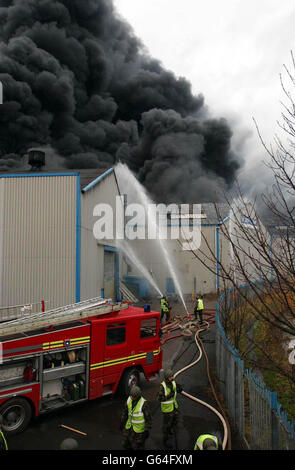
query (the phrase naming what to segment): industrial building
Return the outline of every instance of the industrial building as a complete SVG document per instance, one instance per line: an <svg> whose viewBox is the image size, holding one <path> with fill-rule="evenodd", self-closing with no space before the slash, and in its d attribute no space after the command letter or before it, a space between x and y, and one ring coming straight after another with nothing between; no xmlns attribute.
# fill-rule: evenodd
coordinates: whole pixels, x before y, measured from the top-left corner
<svg viewBox="0 0 295 470"><path fill-rule="evenodd" d="M115 208L115 199L120 194L114 169L69 170L47 171L40 168L35 171L0 174L0 307L33 304L33 311L40 310L40 300L46 300L46 309L74 303L84 299L93 298L101 295L116 300L119 296L119 255L113 241L97 241L93 235L93 209L96 204L105 203Z"/></svg>
<svg viewBox="0 0 295 470"><path fill-rule="evenodd" d="M172 263L175 268L176 275L180 283L181 289L184 295L190 295L194 292L200 292L204 293L215 292L220 288L220 278L217 272L216 275L198 261L192 252L188 250L183 250L183 245L184 241L180 233L180 237L174 240L171 239L171 231L174 225L180 222L173 218L167 220L167 240L163 241ZM156 240L140 240L134 240L129 242L141 261L148 269L154 278L162 292L167 295L171 295L176 294L176 287L172 277L166 260L161 248L160 243ZM205 237L217 258L222 257L223 260L228 253L220 234L220 225L229 222L229 209L227 205L223 204L218 205L219 214L216 213L214 204L202 204L202 217L198 224L201 224L202 238ZM123 266L123 278L129 287L142 294L149 295L150 291L150 287L139 271L137 267L129 263L125 257L126 262ZM209 255L209 251L203 239L200 248ZM191 227L197 222L193 219L186 219ZM212 270L216 271L216 263L212 263ZM188 214L181 214L184 218ZM198 255L201 256L199 251Z"/></svg>
<svg viewBox="0 0 295 470"><path fill-rule="evenodd" d="M156 293L143 275L137 264L117 249L115 230L118 208L120 190L114 168L48 171L43 168L42 152L33 149L31 157L31 171L0 174L0 315L4 307L31 304L33 312L41 309L41 300L46 301L46 310L100 296L116 300L129 294L128 287L134 295L140 298ZM167 220L167 239L163 242L171 260L183 294L190 296L194 293L216 293L223 289L220 263L235 269L233 251L229 241L222 233L224 228L237 238L229 205L208 203L201 206L202 210L198 220L191 217L191 204L187 214L181 213L178 220L173 213ZM177 294L175 283L158 240L145 239L128 240L130 247L155 280L161 292L170 295ZM197 223L201 229L201 242L197 255L204 260L204 264L194 256L192 251L182 249L185 241L181 235L176 239L171 239L171 232L182 218L192 227ZM96 239L93 230L96 219L93 209L99 204L106 204L112 208L114 219L114 235L108 239ZM249 225L245 217L242 213L238 216ZM253 271L253 278L257 279L257 272ZM127 233L130 227L125 219Z"/></svg>
<svg viewBox="0 0 295 470"><path fill-rule="evenodd" d="M182 214L178 217L187 220L190 227L197 224L201 230L200 245L196 250L183 250L185 240L181 235L176 239L172 240L170 235L174 225L179 223L175 217L167 218L167 241L163 242L169 255L181 288L182 293L186 296L191 296L197 293L207 294L220 292L224 287L221 265L233 271L237 282L241 283L245 282L238 267L230 239L237 245L240 244L241 248L240 253L243 260L243 250L248 251L252 249L243 238L241 232L241 225L248 230L253 230L254 216L250 220L245 214L249 214L250 209L243 211L238 208L234 215L229 205L224 203L206 203L201 205L202 210L198 222L193 218L189 218L192 213L191 207L188 213ZM172 295L177 294L177 288L159 242L154 240L143 240L137 239L129 242L140 260L148 269L163 294ZM154 293L136 265L129 263L125 256L122 270L123 278L127 285L140 296L147 295ZM249 279L255 280L259 279L259 274L254 266L245 261L245 269Z"/></svg>

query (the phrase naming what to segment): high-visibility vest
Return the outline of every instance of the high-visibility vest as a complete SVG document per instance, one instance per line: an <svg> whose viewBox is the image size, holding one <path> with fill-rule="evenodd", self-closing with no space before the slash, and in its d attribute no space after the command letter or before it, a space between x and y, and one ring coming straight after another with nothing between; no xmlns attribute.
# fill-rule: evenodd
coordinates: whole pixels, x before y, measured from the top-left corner
<svg viewBox="0 0 295 470"><path fill-rule="evenodd" d="M203 301L202 299L198 299L198 303L197 310L203 310L204 308Z"/></svg>
<svg viewBox="0 0 295 470"><path fill-rule="evenodd" d="M8 450L8 447L7 442L2 431L0 431L0 439L2 439L4 443L5 449L6 450Z"/></svg>
<svg viewBox="0 0 295 470"><path fill-rule="evenodd" d="M132 425L133 430L137 433L141 433L145 431L145 421L144 414L142 410L144 404L146 400L142 397L140 399L137 403L133 409L132 406L132 400L130 396L127 401L128 413L128 420L127 420L125 428L129 430Z"/></svg>
<svg viewBox="0 0 295 470"><path fill-rule="evenodd" d="M167 306L167 301L165 299L161 299L161 309L165 312L169 311L168 304Z"/></svg>
<svg viewBox="0 0 295 470"><path fill-rule="evenodd" d="M209 439L213 440L216 445L217 450L218 448L218 440L216 436L204 434L204 435L199 436L199 437L196 442L194 448L194 450L203 450L203 444L205 439Z"/></svg>
<svg viewBox="0 0 295 470"><path fill-rule="evenodd" d="M174 396L170 399L166 401L161 402L161 408L162 412L167 413L171 412L175 409L174 408L178 409L178 404L176 400L177 393L176 386L176 382L172 380L172 385L174 393ZM164 381L160 384L162 385L164 389L165 397L167 397L171 392L171 390L167 385L165 381Z"/></svg>

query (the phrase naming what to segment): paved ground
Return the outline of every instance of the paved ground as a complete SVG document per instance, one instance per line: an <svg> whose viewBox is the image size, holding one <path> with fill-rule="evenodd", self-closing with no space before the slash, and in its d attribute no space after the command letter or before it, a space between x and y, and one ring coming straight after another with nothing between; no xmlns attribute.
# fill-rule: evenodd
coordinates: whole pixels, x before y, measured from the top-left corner
<svg viewBox="0 0 295 470"><path fill-rule="evenodd" d="M107 397L83 403L71 408L56 411L35 420L25 432L19 435L9 438L9 448L21 450L56 450L65 437L73 437L79 441L79 450L121 449L121 434L118 429L120 416L124 400L118 395L111 397ZM219 432L223 436L222 424L212 411L180 395L178 399L181 413L179 427L173 443L173 448L180 450L192 450L197 436L202 433L212 433ZM192 338L188 339L182 337L168 341L163 345L164 357L164 367L172 366L174 373L195 360L198 355L197 349ZM203 358L199 363L177 377L177 381L182 384L185 391L216 407L208 383L205 366L205 362ZM142 378L141 385L144 397L149 400L153 418L153 425L151 434L146 444L146 449L163 449L161 428L162 418L160 407L157 397L161 378L159 377L152 382L148 383ZM214 366L215 358L214 325L203 336L210 363ZM60 423L80 430L87 433L87 437L79 436L70 431L59 428ZM183 311L183 307L174 305L175 314ZM233 439L233 449L240 449L240 444ZM215 299L207 303L207 307L215 306Z"/></svg>

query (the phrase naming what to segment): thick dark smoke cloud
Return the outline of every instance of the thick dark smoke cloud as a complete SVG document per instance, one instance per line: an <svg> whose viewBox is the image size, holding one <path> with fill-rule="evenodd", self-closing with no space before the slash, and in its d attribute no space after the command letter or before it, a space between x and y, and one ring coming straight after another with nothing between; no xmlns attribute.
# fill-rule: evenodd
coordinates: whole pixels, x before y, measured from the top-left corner
<svg viewBox="0 0 295 470"><path fill-rule="evenodd" d="M221 195L224 184L230 185L234 178L238 167L237 161L231 157L230 146L231 133L225 120L205 120L201 121L191 117L183 117L178 113L172 110L165 111L154 109L142 114L143 131L139 145L134 148L124 147L119 150L120 161L128 163L131 169L137 172L147 188L151 188L156 199L166 202L179 202L179 195L181 194L183 202L190 202L196 200L196 193L199 202L213 201L218 200Z"/></svg>
<svg viewBox="0 0 295 470"><path fill-rule="evenodd" d="M51 147L67 168L101 168L110 167L120 160L128 164L157 200L176 200L185 202L190 200L212 200L216 182L227 185L231 184L242 161L233 154L230 146L231 132L225 120L208 118L202 95L194 96L188 81L164 69L159 61L149 57L139 39L135 37L129 25L118 16L110 0L0 0L0 77L4 90L4 103L0 108L0 170L10 170L23 167L22 155L31 147L42 146Z"/></svg>

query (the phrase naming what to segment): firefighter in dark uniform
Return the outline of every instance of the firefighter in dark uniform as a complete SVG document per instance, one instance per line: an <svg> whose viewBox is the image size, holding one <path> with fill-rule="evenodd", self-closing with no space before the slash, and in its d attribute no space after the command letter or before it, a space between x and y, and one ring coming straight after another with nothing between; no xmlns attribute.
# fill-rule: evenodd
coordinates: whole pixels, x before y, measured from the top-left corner
<svg viewBox="0 0 295 470"><path fill-rule="evenodd" d="M79 446L77 441L75 439L71 438L65 438L60 445L60 450L77 450Z"/></svg>
<svg viewBox="0 0 295 470"><path fill-rule="evenodd" d="M179 409L177 401L177 393L180 393L183 389L181 385L177 384L174 379L173 373L171 369L166 369L164 372L164 379L161 384L159 393L158 398L161 404L161 410L163 414L163 445L167 447L171 447L169 443L169 435L173 435L173 428L177 425L178 421Z"/></svg>
<svg viewBox="0 0 295 470"><path fill-rule="evenodd" d="M1 414L0 417L0 451L4 450L8 450L8 447L7 442L4 435L2 427L3 423L3 418Z"/></svg>
<svg viewBox="0 0 295 470"><path fill-rule="evenodd" d="M142 397L141 390L138 386L133 386L122 413L121 418L120 430L123 431L122 447L125 449L140 450L144 449L146 439L148 438L152 423L152 419L147 401Z"/></svg>

